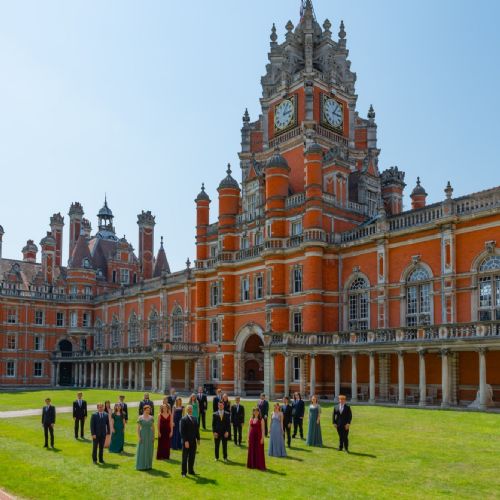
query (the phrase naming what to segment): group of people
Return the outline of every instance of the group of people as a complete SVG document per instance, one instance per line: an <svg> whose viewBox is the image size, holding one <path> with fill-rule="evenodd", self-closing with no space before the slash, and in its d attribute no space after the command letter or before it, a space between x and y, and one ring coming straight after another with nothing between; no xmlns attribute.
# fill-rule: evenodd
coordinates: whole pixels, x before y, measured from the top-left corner
<svg viewBox="0 0 500 500"><path fill-rule="evenodd" d="M156 426L154 420L155 405L146 392L138 408L136 470L147 470L152 469L155 439L157 440L156 459L169 460L171 450L182 450L182 475L193 474L197 448L200 443L200 425L206 430L206 414L208 410L208 399L200 386L197 394L192 393L185 408L182 400L173 388L160 405ZM269 436L268 455L272 457L287 457L286 445L291 448L291 438L304 438L303 423L305 412L305 405L299 393L295 393L292 401L286 395L281 402L275 402L269 418L269 404L265 394L261 394L258 404L253 408L248 427L248 441L247 468L266 470L264 444L264 438ZM103 454L105 448L109 448L110 454L123 452L125 431L128 420L128 409L124 395L119 395L119 401L112 406L110 401L97 404L97 411L91 415L90 428L92 439L92 459L95 464L104 463ZM228 443L233 439L235 446L241 446L246 411L238 395L231 405L228 395L218 389L212 403L212 415L211 430L213 434L215 460L219 461L221 446L223 460L228 461ZM339 451L349 451L349 429L353 414L344 396L340 395L331 418L339 437ZM318 397L313 395L310 402L306 446L322 446L321 419L321 408ZM87 404L80 391L73 405L74 432L75 439L84 438L84 430L87 417ZM56 413L48 397L42 410L42 420L46 448L50 437L50 446L54 447L54 428Z"/></svg>

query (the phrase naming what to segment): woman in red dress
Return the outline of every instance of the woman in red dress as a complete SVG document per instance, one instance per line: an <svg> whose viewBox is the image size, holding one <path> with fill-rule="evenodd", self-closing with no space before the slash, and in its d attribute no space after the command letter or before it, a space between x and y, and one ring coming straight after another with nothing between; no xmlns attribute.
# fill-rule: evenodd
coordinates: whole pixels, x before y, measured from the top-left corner
<svg viewBox="0 0 500 500"><path fill-rule="evenodd" d="M256 406L252 411L252 416L249 423L248 446L247 468L253 469L266 470L264 448L264 436L265 432L264 421L261 417L259 409Z"/></svg>
<svg viewBox="0 0 500 500"><path fill-rule="evenodd" d="M162 404L160 407L160 414L158 420L158 431L157 460L170 459L170 444L173 432L172 418L171 409L169 404Z"/></svg>

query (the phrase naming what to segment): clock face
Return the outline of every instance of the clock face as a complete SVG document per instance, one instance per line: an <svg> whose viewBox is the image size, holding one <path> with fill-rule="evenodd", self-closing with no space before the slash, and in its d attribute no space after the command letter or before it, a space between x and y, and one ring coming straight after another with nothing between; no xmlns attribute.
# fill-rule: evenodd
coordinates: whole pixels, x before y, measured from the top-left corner
<svg viewBox="0 0 500 500"><path fill-rule="evenodd" d="M328 97L324 97L323 104L323 120L330 126L337 129L341 129L343 124L343 105L336 100Z"/></svg>
<svg viewBox="0 0 500 500"><path fill-rule="evenodd" d="M274 118L274 125L275 131L279 132L284 130L290 127L294 123L295 115L295 103L294 99L286 99L276 105L275 109Z"/></svg>

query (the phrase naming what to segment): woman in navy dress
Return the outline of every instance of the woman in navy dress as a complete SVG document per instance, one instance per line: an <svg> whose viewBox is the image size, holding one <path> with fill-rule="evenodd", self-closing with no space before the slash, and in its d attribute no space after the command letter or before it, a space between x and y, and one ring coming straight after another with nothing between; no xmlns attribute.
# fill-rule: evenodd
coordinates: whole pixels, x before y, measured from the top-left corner
<svg viewBox="0 0 500 500"><path fill-rule="evenodd" d="M179 396L175 402L173 414L173 423L174 427L173 432L171 443L171 449L176 450L181 450L182 448L181 438L180 431L180 422L183 416L184 407L182 405L182 400Z"/></svg>

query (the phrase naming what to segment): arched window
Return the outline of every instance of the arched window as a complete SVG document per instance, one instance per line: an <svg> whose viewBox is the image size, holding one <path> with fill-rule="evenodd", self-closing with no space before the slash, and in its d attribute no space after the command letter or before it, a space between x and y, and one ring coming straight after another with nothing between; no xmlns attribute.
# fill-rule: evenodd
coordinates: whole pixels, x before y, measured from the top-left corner
<svg viewBox="0 0 500 500"><path fill-rule="evenodd" d="M495 255L485 258L479 267L479 320L483 321L500 320L500 255Z"/></svg>
<svg viewBox="0 0 500 500"><path fill-rule="evenodd" d="M114 348L120 347L120 328L119 323L116 317L113 317L111 328L111 347Z"/></svg>
<svg viewBox="0 0 500 500"><path fill-rule="evenodd" d="M406 311L406 325L409 326L427 325L431 323L431 292L430 273L420 265L410 273L407 279L407 283L406 296L407 300Z"/></svg>
<svg viewBox="0 0 500 500"><path fill-rule="evenodd" d="M369 284L365 278L359 277L354 280L349 288L348 297L349 311L348 309L349 330L367 330L369 325Z"/></svg>
<svg viewBox="0 0 500 500"><path fill-rule="evenodd" d="M102 322L98 319L95 324L94 343L94 348L96 349L100 349L104 347L104 339Z"/></svg>
<svg viewBox="0 0 500 500"><path fill-rule="evenodd" d="M182 310L180 307L176 307L172 314L172 341L183 341L183 333L184 327L183 323Z"/></svg>
<svg viewBox="0 0 500 500"><path fill-rule="evenodd" d="M138 336L139 338L138 332L139 334L139 327L137 319L137 318L134 312L132 314L129 320L129 328L128 343L129 347L134 347L138 345L139 341Z"/></svg>
<svg viewBox="0 0 500 500"><path fill-rule="evenodd" d="M158 340L158 333L159 329L158 314L155 310L150 314L149 321L149 339L150 343L152 343Z"/></svg>

